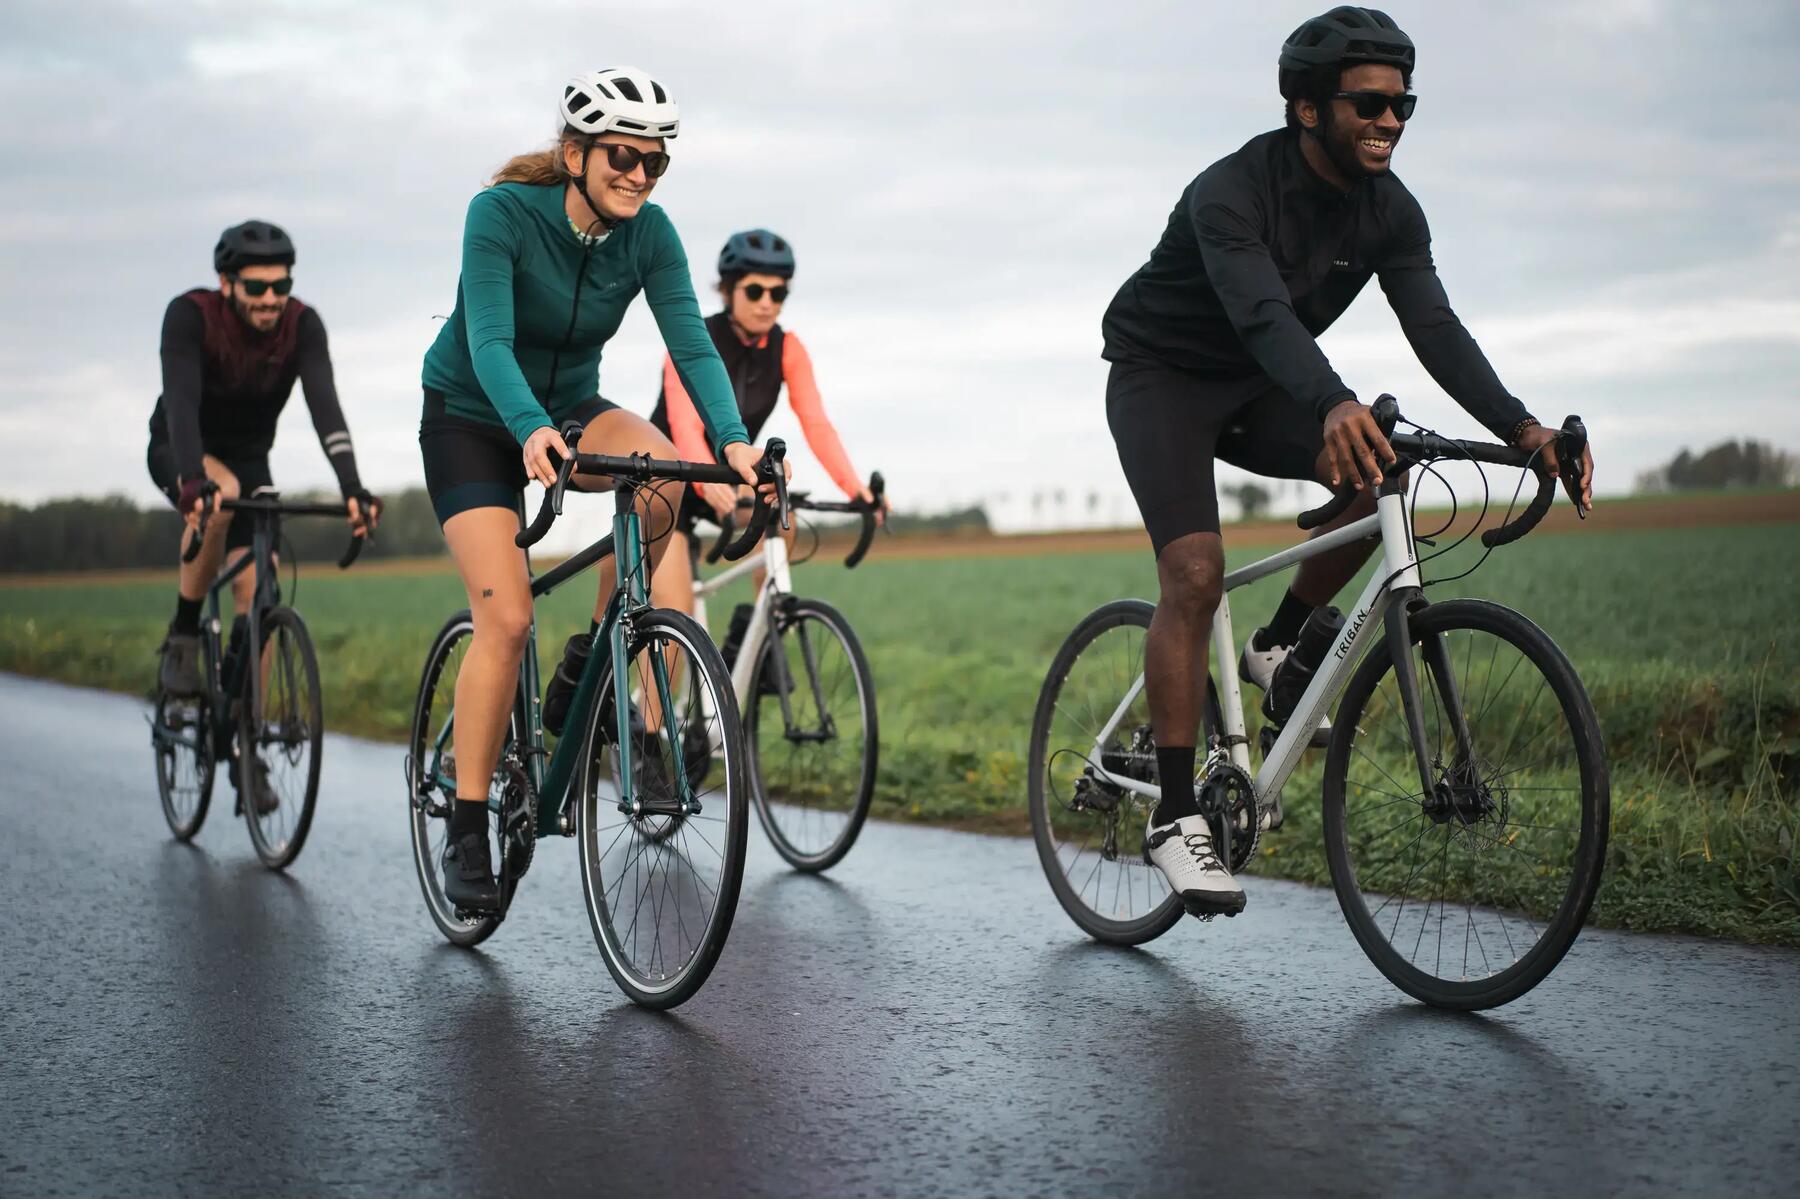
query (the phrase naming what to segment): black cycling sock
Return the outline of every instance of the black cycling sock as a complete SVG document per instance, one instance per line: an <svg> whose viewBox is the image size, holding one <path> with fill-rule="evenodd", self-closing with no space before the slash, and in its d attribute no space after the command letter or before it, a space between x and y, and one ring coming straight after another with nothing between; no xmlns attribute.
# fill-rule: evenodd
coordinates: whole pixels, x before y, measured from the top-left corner
<svg viewBox="0 0 1800 1199"><path fill-rule="evenodd" d="M1192 786L1196 756L1195 746L1164 747L1159 745L1156 750L1159 781L1162 791L1162 797L1155 809L1151 819L1152 824L1159 826L1199 812Z"/></svg>
<svg viewBox="0 0 1800 1199"><path fill-rule="evenodd" d="M1290 647L1295 644L1304 623L1313 610L1313 606L1299 600L1290 589L1285 594L1273 618L1253 639L1256 650L1263 651L1279 646Z"/></svg>
<svg viewBox="0 0 1800 1199"><path fill-rule="evenodd" d="M589 637L591 638L596 635L600 627L600 621L597 619L590 621Z"/></svg>
<svg viewBox="0 0 1800 1199"><path fill-rule="evenodd" d="M200 630L200 618L204 599L190 599L178 595L178 601L171 627L172 632L190 635L198 634Z"/></svg>
<svg viewBox="0 0 1800 1199"><path fill-rule="evenodd" d="M471 832L485 832L487 828L487 805L485 799L466 799L458 797L452 807L450 835L455 839Z"/></svg>

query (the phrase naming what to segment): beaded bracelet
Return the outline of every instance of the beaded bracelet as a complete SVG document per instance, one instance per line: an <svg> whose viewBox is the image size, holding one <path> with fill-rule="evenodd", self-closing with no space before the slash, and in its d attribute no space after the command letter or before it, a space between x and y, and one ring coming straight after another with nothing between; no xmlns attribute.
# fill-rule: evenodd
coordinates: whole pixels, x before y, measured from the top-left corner
<svg viewBox="0 0 1800 1199"><path fill-rule="evenodd" d="M1517 446L1524 431L1530 427L1539 426L1540 422L1536 418L1528 416L1520 421L1514 426L1508 439L1508 445Z"/></svg>

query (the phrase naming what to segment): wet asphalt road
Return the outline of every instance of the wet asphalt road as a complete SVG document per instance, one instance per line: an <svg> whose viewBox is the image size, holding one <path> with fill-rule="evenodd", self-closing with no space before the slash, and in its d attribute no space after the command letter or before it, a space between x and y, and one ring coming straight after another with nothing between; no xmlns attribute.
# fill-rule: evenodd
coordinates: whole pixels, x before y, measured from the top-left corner
<svg viewBox="0 0 1800 1199"><path fill-rule="evenodd" d="M410 863L397 747L330 738L319 815L306 850L285 878L258 866L224 784L194 847L171 842L158 809L141 706L129 699L0 676L0 827L6 831L0 921L0 1195L219 1193L533 1194L554 1190L687 1194L1396 1193L1791 1192L1800 1156L1800 953L1590 931L1537 992L1485 1018L1437 1013L1405 1000L1362 959L1328 892L1253 880L1246 916L1206 927L1189 921L1143 952L1090 945L1055 905L1029 843L876 823L829 878L787 873L753 827L751 859L730 944L707 989L672 1016L636 1010L611 986L584 918L573 847L545 844L508 923L476 953L443 945L425 914Z"/></svg>

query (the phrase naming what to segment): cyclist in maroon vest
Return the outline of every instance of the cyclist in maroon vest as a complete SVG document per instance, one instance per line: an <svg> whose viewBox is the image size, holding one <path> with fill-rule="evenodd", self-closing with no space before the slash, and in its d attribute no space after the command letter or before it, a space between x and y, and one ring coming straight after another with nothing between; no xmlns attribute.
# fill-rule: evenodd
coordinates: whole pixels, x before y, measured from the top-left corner
<svg viewBox="0 0 1800 1199"><path fill-rule="evenodd" d="M163 651L159 682L171 694L190 695L200 692L199 617L205 596L228 551L247 553L251 543L251 524L218 511L218 502L271 489L268 459L278 420L297 379L302 382L312 420L345 499L348 522L359 537L375 529L381 505L360 483L350 436L336 394L325 329L317 312L290 295L295 250L282 228L253 219L225 230L213 251L219 289L195 288L173 299L166 310L161 333L162 392L150 420L149 474L194 529L203 510L212 511L198 557L180 565L178 600ZM253 566L232 581L237 612L246 612L255 586Z"/></svg>

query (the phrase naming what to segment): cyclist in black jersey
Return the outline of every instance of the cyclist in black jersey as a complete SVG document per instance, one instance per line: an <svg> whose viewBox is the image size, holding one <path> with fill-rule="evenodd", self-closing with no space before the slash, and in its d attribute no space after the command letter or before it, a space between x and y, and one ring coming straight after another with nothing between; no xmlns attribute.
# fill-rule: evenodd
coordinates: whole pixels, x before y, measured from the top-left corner
<svg viewBox="0 0 1800 1199"><path fill-rule="evenodd" d="M228 552L247 553L251 542L250 524L218 511L218 502L271 489L268 459L278 420L296 380L301 381L314 425L345 499L347 518L357 536L367 536L379 520L380 504L360 483L349 433L337 398L324 326L316 311L290 296L295 247L282 228L255 219L225 230L213 251L219 289L194 289L177 296L166 308L161 335L162 391L149 423L148 467L153 480L188 521L184 550L203 509L212 513L197 558L181 564L177 606L163 650L159 681L165 690L184 696L200 692L199 619L205 595ZM237 611L244 614L254 593L254 566L232 581Z"/></svg>
<svg viewBox="0 0 1800 1199"><path fill-rule="evenodd" d="M1395 458L1371 414L1333 369L1316 340L1376 276L1421 362L1448 394L1496 435L1541 457L1584 509L1591 506L1592 455L1575 465L1556 462L1552 437L1505 388L1451 308L1434 267L1427 224L1417 201L1390 170L1391 157L1413 110L1414 44L1384 12L1343 5L1304 23L1283 45L1279 77L1287 127L1260 135L1200 174L1185 190L1148 262L1120 287L1103 318L1109 426L1157 556L1160 596L1146 644L1146 684L1162 780L1191 780L1207 671L1208 636L1222 595L1224 561L1212 467L1215 457L1258 474L1355 486L1359 501L1315 536L1371 513L1384 467ZM1244 894L1214 852L1190 787L1168 786L1150 822L1151 857L1195 910L1236 913ZM1246 680L1266 689L1307 617L1353 578L1375 545L1365 540L1305 561L1271 623L1253 635L1238 666Z"/></svg>

